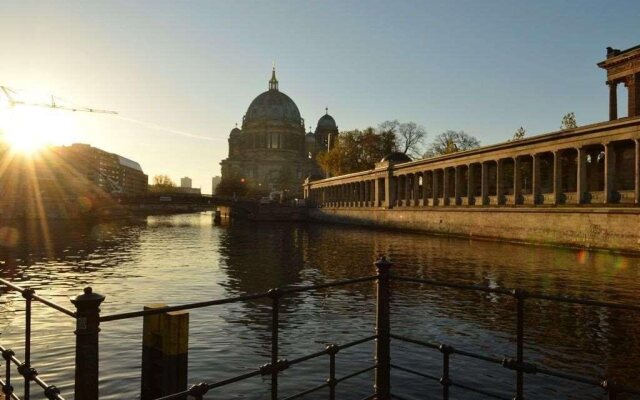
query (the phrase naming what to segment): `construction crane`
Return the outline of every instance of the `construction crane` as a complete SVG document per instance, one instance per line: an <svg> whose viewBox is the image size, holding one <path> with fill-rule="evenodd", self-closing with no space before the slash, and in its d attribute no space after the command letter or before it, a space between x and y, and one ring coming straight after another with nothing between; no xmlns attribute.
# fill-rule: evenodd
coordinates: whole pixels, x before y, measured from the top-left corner
<svg viewBox="0 0 640 400"><path fill-rule="evenodd" d="M50 95L50 102L30 102L18 99L19 94L14 90L8 87L0 85L0 89L4 94L10 107L18 105L41 107L55 109L77 112L104 113L102 114L118 114L117 112L113 111L97 109L81 106L77 106L73 104L70 106L64 104L71 104L71 103L53 95Z"/></svg>

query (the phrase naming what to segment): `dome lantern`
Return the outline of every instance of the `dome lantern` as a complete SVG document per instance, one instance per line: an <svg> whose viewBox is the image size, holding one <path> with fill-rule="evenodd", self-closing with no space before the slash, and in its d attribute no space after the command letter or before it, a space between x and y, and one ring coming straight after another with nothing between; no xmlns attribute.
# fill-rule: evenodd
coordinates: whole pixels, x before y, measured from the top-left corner
<svg viewBox="0 0 640 400"><path fill-rule="evenodd" d="M269 82L269 90L274 90L278 91L278 81L276 77L275 68L275 66L274 65L272 72L272 76Z"/></svg>

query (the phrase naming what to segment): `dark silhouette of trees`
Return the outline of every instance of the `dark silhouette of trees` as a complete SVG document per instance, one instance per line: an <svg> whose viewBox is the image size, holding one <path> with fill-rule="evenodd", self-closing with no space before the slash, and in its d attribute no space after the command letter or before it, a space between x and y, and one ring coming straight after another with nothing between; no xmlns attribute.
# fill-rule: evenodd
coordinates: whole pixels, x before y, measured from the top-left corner
<svg viewBox="0 0 640 400"><path fill-rule="evenodd" d="M436 137L429 147L424 155L425 158L435 157L435 156L454 153L460 151L469 150L480 146L480 141L476 138L462 131L447 130Z"/></svg>

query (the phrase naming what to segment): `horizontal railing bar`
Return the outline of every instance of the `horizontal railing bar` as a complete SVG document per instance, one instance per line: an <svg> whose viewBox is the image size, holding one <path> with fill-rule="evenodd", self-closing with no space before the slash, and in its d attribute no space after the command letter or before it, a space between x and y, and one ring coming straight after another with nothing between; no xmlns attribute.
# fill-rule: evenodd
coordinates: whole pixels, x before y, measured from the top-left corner
<svg viewBox="0 0 640 400"><path fill-rule="evenodd" d="M326 350L322 350L317 352L294 359L288 361L289 365L293 365L306 361L322 356L327 354Z"/></svg>
<svg viewBox="0 0 640 400"><path fill-rule="evenodd" d="M179 311L206 307L226 304L268 297L268 293L260 293L230 298L220 299L187 304L174 306L169 306L161 308L157 308L132 312L128 312L100 317L100 322L105 322L132 318L143 317L143 316L160 314L173 311Z"/></svg>
<svg viewBox="0 0 640 400"><path fill-rule="evenodd" d="M536 366L536 373L548 375L567 380L594 386L601 387L601 381L594 378L586 378L561 372L546 369ZM497 364L503 364L503 359L487 356L453 348L452 349L452 354L457 354ZM440 345L410 338L399 335L391 334L391 338L414 344L421 345L433 349L440 349ZM640 394L640 390L638 389L624 386L616 385L616 391L621 392L635 394ZM407 368L391 365L396 369L433 379L434 377L423 374L416 371L405 369ZM466 388L469 390L477 390L472 388ZM488 393L482 393L490 396Z"/></svg>
<svg viewBox="0 0 640 400"><path fill-rule="evenodd" d="M395 280L408 282L425 284L435 286L447 287L454 288L471 290L488 292L493 293L507 295L512 295L512 291L508 289L500 288L492 288L484 286L453 283L422 279L403 276L392 275L391 277L392 281Z"/></svg>
<svg viewBox="0 0 640 400"><path fill-rule="evenodd" d="M104 322L141 317L148 315L160 314L173 311L179 311L220 305L257 299L270 297L272 295L267 292L253 294L229 298L206 301L154 309L145 310L115 314L100 317L100 322ZM287 294L305 291L309 291L324 288L333 287L357 283L376 280L378 276L371 276L353 279L331 282L325 284L287 288L280 288L279 292L281 296Z"/></svg>
<svg viewBox="0 0 640 400"><path fill-rule="evenodd" d="M325 384L322 384L307 390L282 399L283 400L291 400L299 398L315 392L324 388L329 387L328 383L323 383Z"/></svg>
<svg viewBox="0 0 640 400"><path fill-rule="evenodd" d="M436 376L424 373L411 369L397 365L391 363L391 367L398 370L411 374L429 379L440 383L441 378ZM504 400L511 400L510 398L506 398L480 389L476 389L456 382L451 380L451 386L457 387L474 392L490 397L499 399Z"/></svg>
<svg viewBox="0 0 640 400"><path fill-rule="evenodd" d="M37 384L43 389L46 389L50 387L40 376L36 374L32 380ZM10 359L13 364L18 367L22 366L23 362L18 359L15 355L11 355ZM0 352L3 352L7 350L4 346L0 345ZM59 400L66 400L62 396L58 394L56 398ZM12 398L20 400L16 395L12 393ZM0 380L0 386L4 387L5 383ZM24 376L19 370L18 374Z"/></svg>
<svg viewBox="0 0 640 400"><path fill-rule="evenodd" d="M477 389L454 381L450 384L454 387L457 387L465 390L484 395L484 396L493 398L501 400L512 400L512 398L510 397L503 397L497 394L493 393L481 389Z"/></svg>
<svg viewBox="0 0 640 400"><path fill-rule="evenodd" d="M578 376L570 374L565 373L560 371L555 371L543 368L537 367L536 373L542 374L559 378L566 380L582 383L589 385L602 387L602 381L594 378L585 378ZM621 393L640 394L640 389L630 387L616 384L615 387L616 392Z"/></svg>
<svg viewBox="0 0 640 400"><path fill-rule="evenodd" d="M33 299L48 306L57 310L65 314L74 318L78 317L77 316L75 312L60 305L52 301L46 299L38 295L34 294Z"/></svg>
<svg viewBox="0 0 640 400"><path fill-rule="evenodd" d="M337 346L339 350L343 350L354 346L374 340L377 338L377 335L371 335L371 336L357 340Z"/></svg>
<svg viewBox="0 0 640 400"><path fill-rule="evenodd" d="M391 394L391 399L402 400L410 400L410 399L400 396L393 394Z"/></svg>
<svg viewBox="0 0 640 400"><path fill-rule="evenodd" d="M374 365L355 372L345 376L336 379L336 384L343 381L350 379L354 377L362 374L369 371L373 370L378 367Z"/></svg>
<svg viewBox="0 0 640 400"><path fill-rule="evenodd" d="M415 344L434 349L439 349L440 345L439 344L431 343L399 335L394 334L390 334L391 339L396 339L402 341Z"/></svg>
<svg viewBox="0 0 640 400"><path fill-rule="evenodd" d="M20 399L16 394L12 392L11 395L11 399L16 400L20 400ZM6 385L6 383L2 380L0 380L0 389L3 389ZM2 398L1 396L0 398Z"/></svg>
<svg viewBox="0 0 640 400"><path fill-rule="evenodd" d="M526 297L543 300L556 301L565 303L586 305L603 307L636 311L640 312L640 306L629 304L625 304L586 299L573 298L565 296L526 292ZM438 281L402 276L392 275L392 280L397 280L407 282L418 283L436 286L462 289L488 292L505 295L514 295L514 290L506 288L492 288L484 286L460 284L455 283Z"/></svg>
<svg viewBox="0 0 640 400"><path fill-rule="evenodd" d="M322 356L327 354L327 349L320 351L316 352L294 359L287 361L290 366ZM342 350L364 343L374 340L378 335L373 335L368 337L350 342L342 345L337 345L338 350Z"/></svg>
<svg viewBox="0 0 640 400"><path fill-rule="evenodd" d="M488 362L499 364L502 364L503 360L495 357L487 356L467 351L463 350L454 349L454 353L452 354L458 354L464 356L481 360Z"/></svg>
<svg viewBox="0 0 640 400"><path fill-rule="evenodd" d="M635 311L640 311L640 306L637 306L629 304L616 303L587 299L572 298L570 297L530 293L527 292L527 297L530 298L568 303L594 306L618 309L621 309Z"/></svg>
<svg viewBox="0 0 640 400"><path fill-rule="evenodd" d="M440 377L435 376L417 371L407 368L395 364L391 364L390 367L404 372L422 377L436 381L440 382Z"/></svg>
<svg viewBox="0 0 640 400"><path fill-rule="evenodd" d="M228 385L229 384L235 383L239 381L251 378L256 376L260 376L262 373L262 371L258 370L255 371L247 373L231 378L225 380L210 384L207 384L208 388L212 389Z"/></svg>
<svg viewBox="0 0 640 400"><path fill-rule="evenodd" d="M358 283L372 281L377 280L377 276L369 276L365 277L357 278L345 280L340 281L330 282L323 284L303 286L287 288L282 288L280 292L284 295L292 293L315 290L320 289L341 286Z"/></svg>
<svg viewBox="0 0 640 400"><path fill-rule="evenodd" d="M64 307L52 301L46 299L36 294L32 294L32 298L37 301L57 310L63 313L75 318L76 316L75 312ZM30 288L25 288L18 285L14 284L7 280L0 278L0 284L2 284L13 290L17 291L22 294Z"/></svg>

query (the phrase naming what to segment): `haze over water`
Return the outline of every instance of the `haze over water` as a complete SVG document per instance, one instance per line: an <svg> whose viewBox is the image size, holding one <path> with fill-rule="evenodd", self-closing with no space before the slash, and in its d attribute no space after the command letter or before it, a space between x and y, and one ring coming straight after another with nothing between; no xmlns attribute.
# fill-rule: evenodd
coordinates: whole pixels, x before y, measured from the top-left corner
<svg viewBox="0 0 640 400"><path fill-rule="evenodd" d="M0 250L2 277L36 289L38 294L66 306L86 285L106 296L101 314L140 310L147 303L164 302L173 305L261 292L273 287L310 284L374 274L373 262L379 254L386 254L395 262L394 273L454 282L523 289L544 293L636 304L640 295L640 258L613 254L460 239L328 225L235 223L228 226L213 227L210 213L152 217L134 224L109 224L52 228L50 252L23 227L23 238L16 248ZM525 359L556 370L592 376L612 376L622 383L634 385L640 372L640 338L636 330L640 315L606 309L529 301L526 310ZM392 292L392 332L423 340L442 341L461 349L499 357L515 355L515 306L511 298L394 282ZM260 300L190 311L189 382L218 381L256 368L270 359L270 302ZM290 359L323 349L326 343L342 343L373 334L375 302L373 283L292 295L283 300L280 357ZM135 319L101 324L101 399L139 398L142 319ZM33 363L44 379L60 388L67 399L72 399L74 320L34 302ZM455 381L483 387L509 397L513 394L515 375L503 367L453 356L451 376ZM525 396L534 399L603 399L602 390L534 376L525 376ZM3 292L0 298L0 344L14 348L21 359L25 303L19 295ZM283 397L325 382L329 370L326 357L289 368L280 380ZM393 342L392 362L440 376L441 353ZM392 379L393 391L408 398L439 398L440 385L395 372ZM210 393L210 398L264 399L269 387L269 379L254 378ZM338 377L372 364L372 342L338 353ZM338 384L339 398L359 399L373 392L371 374ZM453 388L455 399L474 399L478 396ZM326 391L308 398L326 398Z"/></svg>

